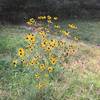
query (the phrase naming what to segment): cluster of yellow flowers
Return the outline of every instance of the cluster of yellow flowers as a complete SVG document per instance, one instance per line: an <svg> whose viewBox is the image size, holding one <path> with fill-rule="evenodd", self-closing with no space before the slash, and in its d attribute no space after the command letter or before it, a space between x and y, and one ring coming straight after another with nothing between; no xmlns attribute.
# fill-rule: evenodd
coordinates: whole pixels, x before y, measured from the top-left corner
<svg viewBox="0 0 100 100"><path fill-rule="evenodd" d="M45 51L49 52L54 49L58 46L58 41L53 39L50 40L44 39L41 44L41 46Z"/></svg>
<svg viewBox="0 0 100 100"><path fill-rule="evenodd" d="M18 53L19 56L22 57L25 55L25 52L23 48L19 48Z"/></svg>
<svg viewBox="0 0 100 100"><path fill-rule="evenodd" d="M72 24L68 24L66 28L68 28L66 29L61 28L61 26L57 23L58 17L57 16L53 17L49 15L47 16L37 16L39 17L35 20L34 18L28 19L30 20L26 23L31 26L34 25L32 26L36 25L36 20L37 20L39 21L37 22L42 21L46 22L47 20L47 24L46 27L44 26L40 28L45 28L46 32L48 33L52 32L50 33L57 33L57 34L60 33L64 35L65 36L71 35L70 34L70 33L68 29L78 30L76 29L78 29L77 25L73 23ZM78 38L74 37L77 42L78 40ZM55 32L54 31L53 29L52 31L53 27L55 30ZM55 23L53 22L56 21ZM41 35L43 32L42 30L42 32ZM51 29L51 27L52 27L52 28Z"/></svg>
<svg viewBox="0 0 100 100"><path fill-rule="evenodd" d="M22 65L23 63L23 66L27 68L31 68L35 73L33 76L36 80L37 82L38 80L38 85L36 85L36 87L41 88L45 86L47 85L44 85L45 81L44 83L42 81L41 82L43 75L45 79L46 78L49 78L50 72L52 75L52 71L53 73L55 69L54 66L56 66L57 62L57 56L53 56L53 52L52 51L54 48L55 50L58 45L58 43L57 45L58 41L54 39L47 39L47 35L45 34L46 33L41 31L39 34L33 35L34 34L30 33L26 35L25 36L25 41L28 43L24 46L26 47L20 48L18 50L18 57L17 57L18 59L13 61L14 66L16 66L16 67L21 64ZM40 40L40 42L38 39L36 40L37 37L35 36L37 35ZM37 55L36 56L36 51L39 54ZM38 49L40 50L36 50L36 48ZM42 57L40 56L41 54L42 56ZM43 84L43 85L42 86L42 82ZM30 51L31 49L31 53Z"/></svg>
<svg viewBox="0 0 100 100"><path fill-rule="evenodd" d="M53 64L56 64L57 62L57 57L54 55L53 54L50 58L50 62Z"/></svg>
<svg viewBox="0 0 100 100"><path fill-rule="evenodd" d="M60 53L62 48L65 46L65 42L60 39L50 38L49 34L46 33L53 31L49 29L51 28L45 27L44 26L40 28L42 29L38 31L37 30L37 34L31 33L26 34L24 38L26 43L24 47L19 48L17 52L18 52L18 56L17 57L18 59L13 61L14 66L20 65L20 64L27 68L31 68L34 73L34 75L33 76L36 81L36 87L38 87L40 89L45 86L46 86L46 82L43 82L43 80L50 80L50 75L56 72L56 67L54 66L60 66L59 59L64 55L60 55L59 57L59 53ZM49 16L40 16L39 15L38 20L47 20L47 21L49 25L52 21L52 19L57 20L58 20L58 17L52 17L48 15ZM60 29L60 32L65 36L67 36L71 33L65 30L59 28L61 28L60 25L54 24L54 28L56 29ZM69 55L70 55L74 54L75 50L74 52L75 47L72 45L70 45L67 50ZM34 18L32 18L28 20L30 21L25 22L27 23L27 24L32 26L32 25L36 24L36 22ZM67 25L71 28L76 29L77 27L73 24L71 25Z"/></svg>
<svg viewBox="0 0 100 100"><path fill-rule="evenodd" d="M35 24L35 20L36 19L33 18L29 19L26 23L31 26L31 25Z"/></svg>
<svg viewBox="0 0 100 100"><path fill-rule="evenodd" d="M49 15L47 16L39 16L38 19L40 20L44 20L48 19L46 20L51 21L53 19L54 20L58 20L58 17L54 16L56 17L52 17Z"/></svg>
<svg viewBox="0 0 100 100"><path fill-rule="evenodd" d="M25 36L25 39L30 42L34 43L35 41L35 36L33 34L29 33L29 34Z"/></svg>
<svg viewBox="0 0 100 100"><path fill-rule="evenodd" d="M68 24L68 28L75 29L77 29L77 26L74 24Z"/></svg>

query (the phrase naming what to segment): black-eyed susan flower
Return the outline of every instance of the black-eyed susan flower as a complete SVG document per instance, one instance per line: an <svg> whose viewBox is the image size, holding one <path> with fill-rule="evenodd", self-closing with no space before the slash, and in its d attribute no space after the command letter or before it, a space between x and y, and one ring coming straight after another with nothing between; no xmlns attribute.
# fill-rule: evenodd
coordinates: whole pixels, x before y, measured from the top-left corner
<svg viewBox="0 0 100 100"><path fill-rule="evenodd" d="M46 47L46 42L42 42L41 45L42 48Z"/></svg>
<svg viewBox="0 0 100 100"><path fill-rule="evenodd" d="M52 18L52 17L48 15L47 18L49 20L53 19Z"/></svg>
<svg viewBox="0 0 100 100"><path fill-rule="evenodd" d="M77 26L74 24L68 24L68 28L75 29L77 29Z"/></svg>
<svg viewBox="0 0 100 100"><path fill-rule="evenodd" d="M53 67L48 67L48 72L51 73L53 71Z"/></svg>
<svg viewBox="0 0 100 100"><path fill-rule="evenodd" d="M42 20L45 20L46 18L46 16L42 16Z"/></svg>
<svg viewBox="0 0 100 100"><path fill-rule="evenodd" d="M53 56L51 56L50 59L51 64L53 64L53 65L57 63L57 57Z"/></svg>
<svg viewBox="0 0 100 100"><path fill-rule="evenodd" d="M57 62L58 61L54 58L50 60L51 64L56 64Z"/></svg>
<svg viewBox="0 0 100 100"><path fill-rule="evenodd" d="M48 45L48 46L44 48L46 52L50 52L52 49L52 47Z"/></svg>
<svg viewBox="0 0 100 100"><path fill-rule="evenodd" d="M30 18L29 20L33 25L35 23L35 19L34 18Z"/></svg>
<svg viewBox="0 0 100 100"><path fill-rule="evenodd" d="M31 33L29 33L29 34L25 36L25 40L26 40L33 43L35 42L35 36Z"/></svg>
<svg viewBox="0 0 100 100"><path fill-rule="evenodd" d="M29 41L30 39L29 35L26 35L25 38L25 40Z"/></svg>
<svg viewBox="0 0 100 100"><path fill-rule="evenodd" d="M22 64L25 64L25 60L23 58L21 61Z"/></svg>
<svg viewBox="0 0 100 100"><path fill-rule="evenodd" d="M31 25L35 24L35 19L34 18L30 18L26 23L31 26Z"/></svg>
<svg viewBox="0 0 100 100"><path fill-rule="evenodd" d="M45 38L41 44L42 49L43 48L47 46L48 44L48 40L46 39Z"/></svg>
<svg viewBox="0 0 100 100"><path fill-rule="evenodd" d="M41 20L45 20L46 18L46 16L38 16L38 19Z"/></svg>
<svg viewBox="0 0 100 100"><path fill-rule="evenodd" d="M54 17L54 20L58 20L58 17Z"/></svg>
<svg viewBox="0 0 100 100"><path fill-rule="evenodd" d="M13 60L12 63L15 67L16 66L18 62L17 60Z"/></svg>
<svg viewBox="0 0 100 100"><path fill-rule="evenodd" d="M45 87L46 86L46 82L39 82L36 86L36 88L41 89Z"/></svg>
<svg viewBox="0 0 100 100"><path fill-rule="evenodd" d="M49 45L53 48L58 46L58 41L54 39L52 39L49 41Z"/></svg>
<svg viewBox="0 0 100 100"><path fill-rule="evenodd" d="M59 31L64 35L67 36L71 33L70 32L63 30Z"/></svg>
<svg viewBox="0 0 100 100"><path fill-rule="evenodd" d="M37 59L33 58L35 59L33 59L30 61L30 65L38 64L37 63Z"/></svg>
<svg viewBox="0 0 100 100"><path fill-rule="evenodd" d="M43 36L44 35L46 35L45 31L40 31L39 34Z"/></svg>
<svg viewBox="0 0 100 100"><path fill-rule="evenodd" d="M46 68L45 64L41 64L39 67L41 71L44 71Z"/></svg>
<svg viewBox="0 0 100 100"><path fill-rule="evenodd" d="M60 25L54 25L55 30L56 29L59 29L60 27Z"/></svg>
<svg viewBox="0 0 100 100"><path fill-rule="evenodd" d="M40 74L38 73L36 73L35 76L36 79L39 79L40 78Z"/></svg>
<svg viewBox="0 0 100 100"><path fill-rule="evenodd" d="M28 21L26 23L31 26L33 23Z"/></svg>
<svg viewBox="0 0 100 100"><path fill-rule="evenodd" d="M42 16L38 16L38 19L41 20L42 18Z"/></svg>
<svg viewBox="0 0 100 100"><path fill-rule="evenodd" d="M25 56L25 50L23 48L19 48L18 52L18 56L21 57Z"/></svg>
<svg viewBox="0 0 100 100"><path fill-rule="evenodd" d="M35 36L32 34L30 34L30 40L33 44L35 41Z"/></svg>
<svg viewBox="0 0 100 100"><path fill-rule="evenodd" d="M48 23L52 23L52 21L51 20L47 20Z"/></svg>

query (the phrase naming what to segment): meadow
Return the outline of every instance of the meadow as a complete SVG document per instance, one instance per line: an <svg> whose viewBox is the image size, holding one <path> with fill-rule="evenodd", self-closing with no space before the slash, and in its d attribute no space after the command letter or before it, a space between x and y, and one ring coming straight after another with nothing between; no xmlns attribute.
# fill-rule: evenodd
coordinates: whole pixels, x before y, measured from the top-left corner
<svg viewBox="0 0 100 100"><path fill-rule="evenodd" d="M75 23L79 29L70 31L72 36L77 36L81 39L74 41L70 36L67 38L64 36L58 34L48 33L48 38L50 42L52 40L50 39L58 40L62 40L66 46L62 47L63 43L53 51L57 56L59 61L55 66L55 64L51 65L55 68L54 73L52 68L50 67L47 68L48 72L49 73L45 75L47 78L47 80L44 79L44 77L40 80L44 81L43 85L39 84L35 86L34 84L37 84L40 76L37 73L34 78L34 72L31 66L27 68L26 62L24 66L20 63L17 68L15 64L16 60L13 64L13 60L17 59L21 59L17 57L17 53L18 48L24 47L26 43L27 42L23 40L27 34L25 33L30 33L31 31L23 25L10 25L0 26L0 100L100 100L100 35L100 31L99 27L100 25L100 21L96 20L90 20L86 21L80 20L65 20L67 21L63 21L59 22L59 25L63 26L65 28L70 23ZM48 57L47 56L52 53L46 53L46 55L40 47L36 46L32 48L32 52L34 52L30 55L34 55L39 54L40 56L42 51L43 56L45 55L45 58L42 59L44 62L46 58L46 62L43 63L49 64ZM74 45L77 50L73 56L73 54L69 57L66 55L68 48L65 48L69 46L70 45ZM38 37L37 35L37 46L41 42ZM43 71L46 69L43 66L39 68ZM64 52L63 58L59 57L60 52L62 55ZM39 69L34 70L38 72ZM56 63L56 60L54 60L55 62ZM20 53L19 56L21 56ZM49 79L48 77L49 74ZM36 80L34 79L37 78Z"/></svg>

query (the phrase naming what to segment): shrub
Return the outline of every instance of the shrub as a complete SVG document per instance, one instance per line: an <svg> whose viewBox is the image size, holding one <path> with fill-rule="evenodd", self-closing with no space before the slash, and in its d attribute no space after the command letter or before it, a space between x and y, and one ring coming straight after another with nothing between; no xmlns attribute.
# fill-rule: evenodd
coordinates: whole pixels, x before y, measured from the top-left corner
<svg viewBox="0 0 100 100"><path fill-rule="evenodd" d="M76 53L77 49L76 45L74 45L74 42L70 44L68 44L65 42L68 37L70 34L71 33L66 30L68 29L64 29L57 23L58 17L44 16L39 16L38 18L38 22L33 18L29 19L26 23L31 29L32 32L30 33L25 34L25 36L23 36L25 44L19 48L17 48L16 55L12 60L12 66L13 70L17 70L18 73L15 74L22 77L19 79L22 83L20 84L25 84L23 85L29 84L33 87L36 93L40 93L40 95L42 95L41 92L42 90L44 95L45 88L46 89L48 89L52 82L52 81L57 80L58 80L60 75L64 72L64 63L67 63L68 59ZM77 30L77 26L74 24L69 24L67 28L73 30ZM55 37L55 33L56 35L59 34L60 36L59 38ZM44 21L46 23L41 23ZM78 41L78 39L75 40ZM27 75L28 72L28 77ZM26 79L24 78L28 78ZM29 82L28 80L29 78Z"/></svg>

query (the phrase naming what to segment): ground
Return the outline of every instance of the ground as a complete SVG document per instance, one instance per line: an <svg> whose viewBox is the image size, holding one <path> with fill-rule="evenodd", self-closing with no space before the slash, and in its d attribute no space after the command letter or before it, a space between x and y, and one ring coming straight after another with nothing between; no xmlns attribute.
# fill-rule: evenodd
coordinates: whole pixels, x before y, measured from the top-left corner
<svg viewBox="0 0 100 100"><path fill-rule="evenodd" d="M74 57L71 58L68 64L64 64L64 66L66 69L63 74L53 82L51 84L52 88L51 86L50 90L46 90L46 92L40 92L35 96L33 98L34 92L34 90L32 90L32 87L29 80L31 76L29 72L27 75L23 73L24 74L20 73L15 75L13 71L13 73L10 73L9 68L8 69L5 67L8 67L7 64L11 59L12 56L14 55L16 48L20 46L20 44L23 44L22 36L26 33L30 31L24 28L26 27L15 25L10 25L0 26L0 100L34 100L42 100L42 95L45 95L46 100L100 100L100 32L99 25L100 27L100 21L93 21L69 20L67 21L63 21L59 23L63 25L64 25L65 28L67 24L64 23L67 22L65 23L73 22L77 24L78 28L77 34L79 35L81 39L77 44L79 48L78 53L76 53ZM73 40L66 39L66 42L69 43ZM14 88L11 87L12 82ZM12 78L12 75L14 79L9 79ZM16 84L19 83L21 84Z"/></svg>

